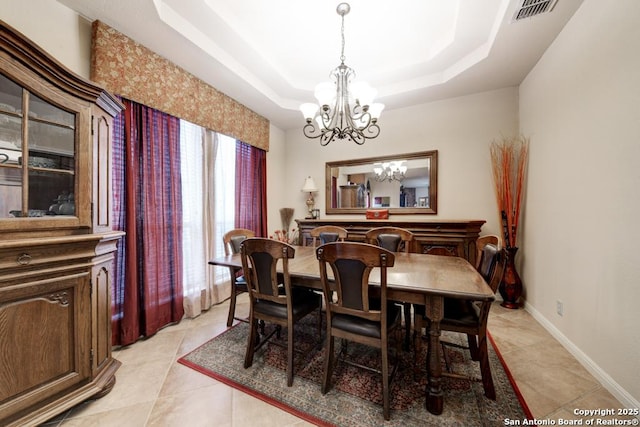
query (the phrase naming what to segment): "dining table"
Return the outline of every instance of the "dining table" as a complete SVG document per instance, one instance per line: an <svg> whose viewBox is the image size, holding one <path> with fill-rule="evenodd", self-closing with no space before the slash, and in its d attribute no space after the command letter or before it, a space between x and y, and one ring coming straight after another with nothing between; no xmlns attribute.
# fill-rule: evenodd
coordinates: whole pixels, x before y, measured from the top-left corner
<svg viewBox="0 0 640 427"><path fill-rule="evenodd" d="M443 393L441 384L442 370L441 360L440 325L444 312L444 298L460 298L479 301L491 301L495 299L494 293L476 269L465 258L449 256L402 252L396 253L394 266L387 269L387 298L391 300L421 305L425 305L425 314L429 321L427 330L428 348L426 360L426 366L428 381L425 392L426 396L425 403L426 409L437 416L443 412ZM309 246L295 246L295 257L288 260L288 270L293 283L297 285L321 290L319 262L316 256L316 248ZM209 261L210 265L228 267L235 271L242 269L241 254L213 258ZM380 284L379 269L373 269L370 278L370 285L374 287Z"/></svg>

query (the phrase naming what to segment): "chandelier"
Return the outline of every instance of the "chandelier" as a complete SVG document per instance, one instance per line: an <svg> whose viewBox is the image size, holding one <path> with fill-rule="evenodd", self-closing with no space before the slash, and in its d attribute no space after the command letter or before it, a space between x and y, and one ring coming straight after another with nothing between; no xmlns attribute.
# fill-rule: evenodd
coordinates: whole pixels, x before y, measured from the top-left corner
<svg viewBox="0 0 640 427"><path fill-rule="evenodd" d="M374 169L375 177L376 181L387 181L391 182L395 180L401 182L404 180L407 169L407 166L403 164L403 160L399 161L395 161L382 163L374 163Z"/></svg>
<svg viewBox="0 0 640 427"><path fill-rule="evenodd" d="M355 82L349 86L356 73L345 64L344 48L345 44L344 25L344 16L350 12L350 6L346 3L340 3L336 9L342 20L341 34L342 38L341 61L340 65L329 74L332 81L318 84L315 89L315 94L318 104L310 103L301 104L300 109L306 121L303 131L304 135L309 138L320 138L321 145L325 146L335 140L350 140L359 145L364 144L365 140L377 137L380 131L377 121L384 108L384 104L372 103L377 91L364 82Z"/></svg>

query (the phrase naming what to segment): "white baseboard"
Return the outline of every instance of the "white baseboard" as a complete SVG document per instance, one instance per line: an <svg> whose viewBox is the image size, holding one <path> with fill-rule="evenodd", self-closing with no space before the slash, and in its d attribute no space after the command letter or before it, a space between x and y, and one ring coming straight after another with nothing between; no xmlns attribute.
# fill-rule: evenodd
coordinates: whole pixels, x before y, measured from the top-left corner
<svg viewBox="0 0 640 427"><path fill-rule="evenodd" d="M557 340L576 358L581 365L591 373L602 386L612 394L615 398L619 400L624 408L640 408L640 402L631 395L614 380L580 349L575 345L563 334L545 317L532 306L525 302L524 309L528 312Z"/></svg>

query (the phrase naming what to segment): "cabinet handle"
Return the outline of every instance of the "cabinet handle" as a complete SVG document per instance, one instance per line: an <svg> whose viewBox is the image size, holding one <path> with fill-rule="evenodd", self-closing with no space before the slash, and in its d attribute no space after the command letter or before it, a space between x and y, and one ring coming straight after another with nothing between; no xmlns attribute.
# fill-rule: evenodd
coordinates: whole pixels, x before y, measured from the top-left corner
<svg viewBox="0 0 640 427"><path fill-rule="evenodd" d="M17 260L18 264L22 265L26 265L30 264L32 258L29 254L25 253L21 255L17 258Z"/></svg>

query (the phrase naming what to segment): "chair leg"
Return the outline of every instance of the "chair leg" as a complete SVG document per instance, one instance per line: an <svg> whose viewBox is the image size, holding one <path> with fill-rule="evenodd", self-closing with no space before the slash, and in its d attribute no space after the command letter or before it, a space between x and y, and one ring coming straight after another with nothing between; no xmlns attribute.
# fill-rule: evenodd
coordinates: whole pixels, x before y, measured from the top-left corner
<svg viewBox="0 0 640 427"><path fill-rule="evenodd" d="M249 331L250 329L245 356L244 367L245 369L251 366L252 364L256 343L257 333L257 321L250 315L249 327Z"/></svg>
<svg viewBox="0 0 640 427"><path fill-rule="evenodd" d="M294 353L293 349L294 341L294 325L290 318L288 323L287 340L287 386L291 388L293 381L293 361Z"/></svg>
<svg viewBox="0 0 640 427"><path fill-rule="evenodd" d="M388 348L388 343L383 342L381 347L382 369L382 382L383 404L383 412L385 421L390 419L389 389Z"/></svg>
<svg viewBox="0 0 640 427"><path fill-rule="evenodd" d="M330 380L332 373L333 362L334 354L334 337L332 336L329 328L327 328L327 333L325 346L324 369L323 379L321 391L322 394L326 394L329 389Z"/></svg>
<svg viewBox="0 0 640 427"><path fill-rule="evenodd" d="M231 294L229 310L227 322L227 327L230 327L233 323L233 322L235 315L236 302L237 292L235 282L236 281L232 280L231 288Z"/></svg>
<svg viewBox="0 0 640 427"><path fill-rule="evenodd" d="M468 345L470 352L472 360L477 361L479 360L479 354L478 343L474 334L467 334Z"/></svg>
<svg viewBox="0 0 640 427"><path fill-rule="evenodd" d="M488 357L487 340L485 334L478 335L479 345L479 355L478 353L480 364L481 374L485 396L492 400L496 400L496 395L494 386L489 362Z"/></svg>
<svg viewBox="0 0 640 427"><path fill-rule="evenodd" d="M320 294L319 298L318 317L318 336L321 336L322 330L322 320L323 316L322 307L322 300L323 298Z"/></svg>

